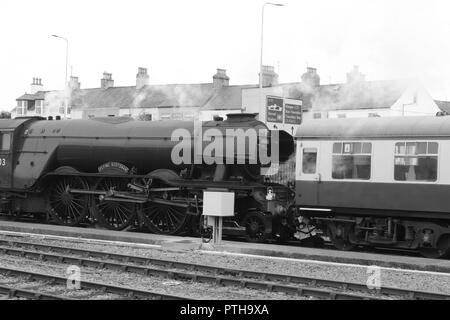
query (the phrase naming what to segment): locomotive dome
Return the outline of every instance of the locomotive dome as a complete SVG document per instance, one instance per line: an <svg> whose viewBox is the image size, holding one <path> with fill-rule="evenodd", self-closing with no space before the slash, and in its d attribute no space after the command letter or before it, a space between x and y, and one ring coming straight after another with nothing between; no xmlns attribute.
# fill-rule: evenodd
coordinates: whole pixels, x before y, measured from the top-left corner
<svg viewBox="0 0 450 320"><path fill-rule="evenodd" d="M422 137L450 137L450 117L414 116L416 117L390 117L368 118L355 118L335 119L313 120L308 121L301 125L297 131L295 137L296 140L309 139L326 139L349 138L382 138L409 137L413 138Z"/></svg>

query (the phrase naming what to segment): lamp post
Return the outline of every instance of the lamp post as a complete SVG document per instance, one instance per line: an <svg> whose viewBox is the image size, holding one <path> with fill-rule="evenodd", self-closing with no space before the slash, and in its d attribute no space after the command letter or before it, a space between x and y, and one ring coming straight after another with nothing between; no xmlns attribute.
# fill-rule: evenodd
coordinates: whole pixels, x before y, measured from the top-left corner
<svg viewBox="0 0 450 320"><path fill-rule="evenodd" d="M65 75L65 79L64 90L65 90L67 85L68 85L67 77L68 73L68 52L69 42L67 38L63 37L53 34L53 37L65 40L66 44L66 58ZM68 102L66 99L64 107L64 117L66 120L67 116L67 106Z"/></svg>
<svg viewBox="0 0 450 320"><path fill-rule="evenodd" d="M264 19L265 7L266 5L279 6L284 6L284 4L267 2L262 5L262 9L261 30L261 35L260 56L260 67L259 78L260 104L261 106L262 94L263 66L263 54L264 34Z"/></svg>

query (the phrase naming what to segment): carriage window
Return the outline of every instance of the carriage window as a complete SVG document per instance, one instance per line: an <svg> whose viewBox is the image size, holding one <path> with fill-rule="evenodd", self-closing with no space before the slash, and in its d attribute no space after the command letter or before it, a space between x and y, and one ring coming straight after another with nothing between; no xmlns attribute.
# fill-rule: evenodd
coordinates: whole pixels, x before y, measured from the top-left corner
<svg viewBox="0 0 450 320"><path fill-rule="evenodd" d="M305 148L304 147L303 152L302 170L304 174L312 174L316 173L317 157L317 148Z"/></svg>
<svg viewBox="0 0 450 320"><path fill-rule="evenodd" d="M0 150L3 151L8 151L10 150L11 136L9 133L3 133L5 134L1 134L1 143Z"/></svg>
<svg viewBox="0 0 450 320"><path fill-rule="evenodd" d="M371 171L371 160L372 144L367 142L346 142L342 143L333 143L332 168L332 179L348 179L369 180Z"/></svg>
<svg viewBox="0 0 450 320"><path fill-rule="evenodd" d="M394 178L398 181L437 181L438 151L438 143L434 142L400 142L395 144L395 159Z"/></svg>

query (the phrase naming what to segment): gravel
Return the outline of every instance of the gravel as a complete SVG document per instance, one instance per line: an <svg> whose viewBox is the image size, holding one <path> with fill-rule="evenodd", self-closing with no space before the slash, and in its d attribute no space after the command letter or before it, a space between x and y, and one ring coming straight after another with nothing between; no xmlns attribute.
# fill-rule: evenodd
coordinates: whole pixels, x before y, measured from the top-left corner
<svg viewBox="0 0 450 320"><path fill-rule="evenodd" d="M368 278L368 268L359 266L347 266L300 261L292 259L270 259L262 257L239 256L235 255L209 254L193 250L175 250L163 248L146 248L130 245L118 245L91 243L87 240L76 240L72 241L30 236L16 237L0 235L0 239L9 239L43 244L64 246L82 249L115 253L170 260L237 269L275 273L280 273L295 276L302 276L341 281L350 281L365 284ZM394 270L381 268L381 286L439 293L450 294L450 275L422 272L415 272L403 270ZM217 292L219 299L246 299L242 295L252 299L286 299L292 297L284 294L266 293L262 294L254 290L240 288L235 290L230 287L225 288L210 286L205 293L205 284L198 285L192 282L188 287L192 289L187 291L187 296L214 299L212 293ZM143 285L148 282L142 280L142 276L138 276ZM183 286L169 286L169 293L175 287ZM162 286L158 280L160 289L167 288L167 286ZM120 281L126 278L121 278L114 281ZM132 283L138 285L139 280ZM102 270L102 276L107 271ZM128 278L123 284L127 285Z"/></svg>

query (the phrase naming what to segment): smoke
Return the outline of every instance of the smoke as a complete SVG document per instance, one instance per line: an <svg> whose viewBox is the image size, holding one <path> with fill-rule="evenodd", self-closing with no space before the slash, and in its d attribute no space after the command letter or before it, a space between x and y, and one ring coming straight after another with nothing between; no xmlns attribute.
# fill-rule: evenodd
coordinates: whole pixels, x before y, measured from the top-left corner
<svg viewBox="0 0 450 320"><path fill-rule="evenodd" d="M366 109L389 108L400 98L407 88L412 87L415 81L407 79L402 79L398 80L372 81L360 81L352 83L336 84L323 86L312 96L312 102L315 108L320 111L339 110Z"/></svg>
<svg viewBox="0 0 450 320"><path fill-rule="evenodd" d="M71 89L67 88L64 90L50 91L45 94L45 100L44 104L45 110L45 114L51 116L60 114L64 114L63 107L70 107L72 98L72 94Z"/></svg>
<svg viewBox="0 0 450 320"><path fill-rule="evenodd" d="M214 90L211 84L176 84L174 85L159 85L145 86L140 90L135 92L133 97L132 108L136 110L147 108L162 108L167 107L166 113L176 112L185 115L194 115L198 112L199 108L203 106L213 94Z"/></svg>

